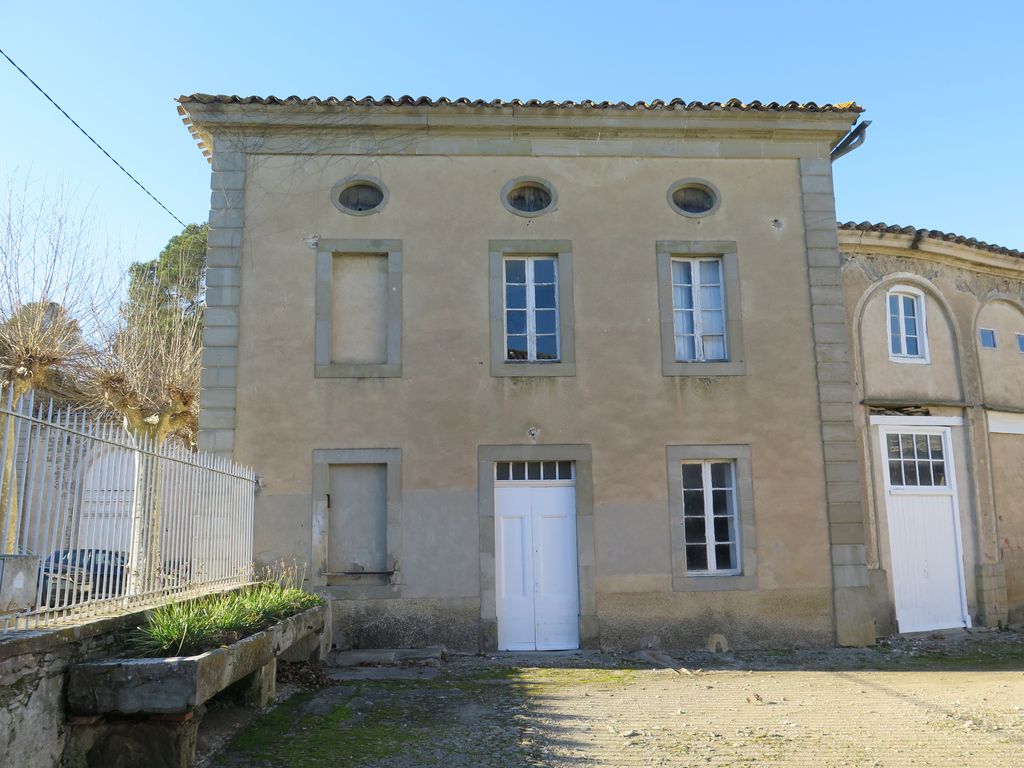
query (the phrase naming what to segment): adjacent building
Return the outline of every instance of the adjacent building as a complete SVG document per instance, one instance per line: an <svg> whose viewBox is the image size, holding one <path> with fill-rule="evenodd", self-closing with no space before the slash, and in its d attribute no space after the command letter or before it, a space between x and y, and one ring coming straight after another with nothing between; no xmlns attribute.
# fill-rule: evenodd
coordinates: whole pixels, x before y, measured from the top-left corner
<svg viewBox="0 0 1024 768"><path fill-rule="evenodd" d="M212 162L212 199L201 424L201 446L254 466L264 480L256 508L256 557L261 561L296 560L307 565L310 587L334 595L336 630L358 645L447 644L454 648L694 647L719 634L734 646L872 643L878 632L925 623L1001 622L1024 604L1024 574L1009 565L1024 522L1013 505L1022 440L991 425L1016 425L1024 405L1014 374L1021 291L1019 253L940 239L836 226L830 155L860 117L858 105L654 102L647 104L268 98L195 95L181 98L180 112ZM913 526L932 513L946 521L947 545L927 523L944 579L903 589L920 565ZM913 604L914 590L944 590L961 585L959 610ZM992 356L971 344L981 326L997 334Z"/></svg>

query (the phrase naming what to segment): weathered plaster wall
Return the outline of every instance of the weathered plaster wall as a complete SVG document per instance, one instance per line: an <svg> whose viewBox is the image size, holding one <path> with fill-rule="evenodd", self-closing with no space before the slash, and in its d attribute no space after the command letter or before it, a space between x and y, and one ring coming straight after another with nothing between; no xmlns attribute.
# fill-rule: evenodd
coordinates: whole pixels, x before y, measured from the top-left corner
<svg viewBox="0 0 1024 768"><path fill-rule="evenodd" d="M1017 335L1024 335L1024 314L1019 303L997 299L992 299L983 304L978 312L974 336L976 340L981 327L996 331L997 348L983 348L978 344L977 350L981 372L984 399L989 406L996 409L1004 408L1019 409L1024 408L1024 354L1018 345Z"/></svg>
<svg viewBox="0 0 1024 768"><path fill-rule="evenodd" d="M1024 411L1024 355L1017 350L1015 335L1024 327L1024 315L1021 311L1024 283L1019 259L975 251L968 247L898 236L840 232L840 247L844 254L843 281L855 368L856 397L863 405L855 410L861 459L873 610L879 631L895 630L881 455L876 429L868 427L869 410L921 406L931 415L963 417L964 426L953 431L968 606L975 623L993 626L1006 620L1007 592L1010 588L1013 552L1006 552L1004 529L1018 519L1013 496L1018 482L1013 465L1018 456L1005 435L988 435L985 409ZM889 286L909 285L924 291L931 362L927 364L901 364L888 360L885 295ZM996 328L999 347L995 350L980 349L978 327Z"/></svg>
<svg viewBox="0 0 1024 768"><path fill-rule="evenodd" d="M593 446L597 600L614 642L634 645L651 631L629 619L632 597L642 595L681 627L705 628L695 617L721 615L720 626L757 644L787 635L827 641L831 586L823 463L800 176L797 160L580 157L345 156L250 155L247 161L238 362L235 459L255 466L266 484L257 501L256 550L261 560L310 557L311 451L336 448L401 448L402 455L401 603L349 606L350 614L382 611L401 618L375 635L379 639L424 636L417 627L442 624L453 614L469 617L480 593L476 450L479 444L529 444L528 429L537 428L537 442ZM757 587L778 610L766 613L759 599L735 595L733 614L715 614L724 599L717 593L672 594L665 446L692 444L751 445L758 554ZM303 240L313 233L324 239L393 239L402 241L403 339L401 379L314 379L314 255ZM490 376L488 240L571 240L573 257L576 376L521 378ZM655 245L658 240L723 240L737 243L747 375L715 378L662 377ZM338 179L357 173L375 175L387 184L391 198L382 212L367 217L347 217L333 206L327 193ZM558 211L531 220L505 211L498 194L506 180L525 175L547 178L558 190ZM721 209L704 219L686 219L668 208L664 192L676 178L708 178L722 193ZM770 634L756 626L789 627ZM660 632L673 641L687 634Z"/></svg>
<svg viewBox="0 0 1024 768"><path fill-rule="evenodd" d="M1000 557L1004 565L1009 622L1016 624L1024 623L1024 435L1010 434L992 434L993 478L998 516Z"/></svg>

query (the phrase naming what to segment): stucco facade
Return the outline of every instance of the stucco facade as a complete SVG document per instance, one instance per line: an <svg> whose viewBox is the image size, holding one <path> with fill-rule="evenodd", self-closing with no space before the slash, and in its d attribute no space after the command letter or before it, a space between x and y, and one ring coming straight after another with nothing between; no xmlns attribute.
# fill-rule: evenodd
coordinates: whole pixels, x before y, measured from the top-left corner
<svg viewBox="0 0 1024 768"><path fill-rule="evenodd" d="M181 112L212 153L212 197L201 444L255 467L264 485L257 499L256 558L308 563L311 587L335 594L336 631L361 646L443 642L458 648L496 648L502 609L495 575L504 551L495 539L500 462L569 462L573 465L575 570L581 646L694 648L720 633L735 647L873 642L866 534L843 275L840 269L829 153L857 119L859 107L531 105L271 101L187 96ZM505 359L505 263L545 258L557 273L558 358L523 364ZM696 361L673 350L673 312L680 312L672 263L719 263L727 354ZM728 468L733 553L714 549L732 568L695 570L679 477L681 466L703 461ZM521 178L540 180L555 195L540 215L517 215L502 194ZM384 198L371 211L349 216L336 197L352 178L370 179ZM671 203L681 181L697 180L715 193L714 207L690 217ZM378 519L357 523L353 498L382 509ZM954 399L955 381L935 385ZM360 555L357 529L372 552Z"/></svg>
<svg viewBox="0 0 1024 768"><path fill-rule="evenodd" d="M874 618L880 634L903 629L894 595L893 566L901 555L892 544L893 491L886 483L886 459L879 431L896 423L902 433L948 430L952 455L958 551L932 565L952 569L961 561L967 625L999 626L1024 620L1024 495L1024 302L1024 263L1020 252L945 235L892 227L846 224L838 232L844 260L843 278L855 375L856 417L862 462L867 553ZM893 355L887 301L894 295L903 295L918 303L923 334L919 357Z"/></svg>

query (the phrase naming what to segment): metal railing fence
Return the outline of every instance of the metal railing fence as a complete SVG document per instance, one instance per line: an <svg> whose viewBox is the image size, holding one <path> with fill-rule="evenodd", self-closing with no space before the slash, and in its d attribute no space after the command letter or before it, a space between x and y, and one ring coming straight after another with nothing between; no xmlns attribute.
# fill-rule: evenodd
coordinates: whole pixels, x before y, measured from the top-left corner
<svg viewBox="0 0 1024 768"><path fill-rule="evenodd" d="M25 395L16 405L9 391L0 411L0 632L34 628L60 621L96 616L156 604L175 596L190 596L251 581L253 516L256 479L252 470L219 456L192 452L181 445L158 445L152 440L131 434L113 420Z"/></svg>

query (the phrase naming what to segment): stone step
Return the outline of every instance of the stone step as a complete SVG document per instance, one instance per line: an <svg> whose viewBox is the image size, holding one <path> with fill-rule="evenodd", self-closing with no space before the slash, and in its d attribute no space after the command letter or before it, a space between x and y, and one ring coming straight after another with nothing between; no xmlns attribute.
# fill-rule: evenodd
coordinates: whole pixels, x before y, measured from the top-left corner
<svg viewBox="0 0 1024 768"><path fill-rule="evenodd" d="M323 661L326 665L337 667L394 667L417 666L439 666L448 656L446 648L442 646L430 646L425 648L411 649L363 649L333 652Z"/></svg>

